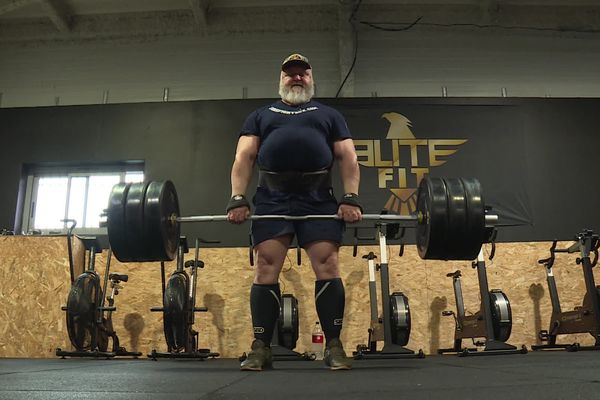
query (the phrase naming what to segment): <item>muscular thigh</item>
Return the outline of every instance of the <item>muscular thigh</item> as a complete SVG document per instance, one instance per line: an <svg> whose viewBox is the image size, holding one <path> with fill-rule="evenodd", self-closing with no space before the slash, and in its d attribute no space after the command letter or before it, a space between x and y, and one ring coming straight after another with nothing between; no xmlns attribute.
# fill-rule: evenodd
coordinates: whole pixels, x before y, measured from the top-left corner
<svg viewBox="0 0 600 400"><path fill-rule="evenodd" d="M282 268L283 263L287 255L288 249L293 235L285 235L271 239L265 240L255 246L254 250L256 254L255 261L255 276L254 283L259 284L274 284L278 282L279 274Z"/></svg>
<svg viewBox="0 0 600 400"><path fill-rule="evenodd" d="M304 247L308 255L311 262L311 265L315 273L317 280L324 280L338 278L340 277L339 264L339 260L338 256L339 252L339 247L337 243L330 241L316 241L306 244Z"/></svg>

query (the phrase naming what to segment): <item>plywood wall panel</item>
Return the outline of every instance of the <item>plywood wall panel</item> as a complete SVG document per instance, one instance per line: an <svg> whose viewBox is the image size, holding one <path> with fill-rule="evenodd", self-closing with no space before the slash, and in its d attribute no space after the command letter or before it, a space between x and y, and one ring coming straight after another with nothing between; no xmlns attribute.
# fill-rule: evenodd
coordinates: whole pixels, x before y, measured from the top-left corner
<svg viewBox="0 0 600 400"><path fill-rule="evenodd" d="M52 357L55 347L69 348L64 315L60 307L65 304L70 282L65 237L39 238L26 238L15 236L0 236L0 356L9 357ZM80 261L83 249L77 241L74 247L74 257Z"/></svg>
<svg viewBox="0 0 600 400"><path fill-rule="evenodd" d="M38 237L0 236L0 357L54 357L55 347L70 348L64 314L60 307L65 304L69 288L69 273L65 237ZM408 296L412 319L411 337L407 347L433 354L439 348L452 346L454 326L453 318L440 316L443 310L455 308L452 280L445 275L459 269L462 273L462 288L467 315L479 310L479 293L476 273L469 262L424 261L419 258L414 246L407 246L402 257L398 255L399 245L388 246L389 258L390 293L399 291ZM248 300L254 274L245 248L201 249L200 256L206 267L200 270L197 291L197 306L206 306L210 311L196 314L196 328L200 333L200 346L220 353L225 357L237 357L249 349L252 338L252 331ZM544 268L536 261L549 255L550 243L498 243L495 259L487 262L489 287L503 290L511 302L513 319L512 335L509 342L518 346L538 343L537 331L548 328L551 309ZM130 275L116 298L117 310L114 314L114 326L124 347L145 353L165 350L162 313L150 312L150 307L162 305L160 263L120 263L113 259L111 271ZM379 246L360 246L357 257L353 257L351 247L341 248L340 263L347 297L344 327L342 338L348 351L366 342L370 317L367 261L361 257L371 251L379 256ZM282 293L292 293L298 298L300 310L300 335L296 350L302 352L310 349L310 335L317 317L314 304L314 276L306 255L302 251L302 265L296 265L296 251L291 249L281 275ZM554 271L564 311L581 304L585 288L580 265L575 264L576 255L558 254ZM564 336L563 342L589 344L594 342L589 334ZM105 251L97 259L97 272L102 275L107 258ZM76 260L81 260L83 250L80 243L75 243ZM172 262L165 265L167 275L176 268ZM484 253L489 254L490 248L486 245ZM194 257L191 251L185 259ZM559 243L564 248L570 243ZM378 303L381 310L381 294Z"/></svg>

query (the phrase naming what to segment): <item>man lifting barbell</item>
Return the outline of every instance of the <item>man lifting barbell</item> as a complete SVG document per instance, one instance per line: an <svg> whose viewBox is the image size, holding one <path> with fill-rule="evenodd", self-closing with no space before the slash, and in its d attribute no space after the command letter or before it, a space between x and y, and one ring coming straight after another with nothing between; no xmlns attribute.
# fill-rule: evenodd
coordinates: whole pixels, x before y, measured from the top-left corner
<svg viewBox="0 0 600 400"><path fill-rule="evenodd" d="M279 315L281 295L279 285L279 276L290 244L295 234L299 244L307 253L316 276L315 289L316 308L326 338L325 362L332 370L351 369L351 359L346 356L340 339L345 305L345 294L339 268L338 254L345 223L360 221L362 210L358 201L359 168L352 139L343 116L336 110L312 100L314 85L311 67L306 57L299 54L292 54L284 60L281 68L279 90L281 100L255 111L248 116L240 134L231 173L232 196L227 208L229 222L240 224L250 216L250 207L245 195L255 162L259 169L259 183L253 200L256 214L304 215L309 214L337 214L342 220L329 219L292 221L280 220L258 220L252 222L251 233L256 256L255 276L250 293L250 304L254 334L254 340L247 358L241 364L241 370L261 370L272 365L270 346L276 321ZM345 193L339 203L334 197L331 185L331 169L334 159L338 161L340 173Z"/></svg>
<svg viewBox="0 0 600 400"><path fill-rule="evenodd" d="M416 213L411 215L363 214L357 199L359 172L353 144L343 118L335 110L312 101L312 76L305 57L294 55L285 60L281 80L283 101L251 113L240 136L235 160L232 170L232 197L227 207L228 215L180 216L178 197L172 182L168 180L117 184L112 189L106 214L108 235L113 253L120 262L170 261L174 259L180 238L180 223L219 221L240 223L247 219L253 220L252 233L258 252L258 266L251 294L251 308L256 337L250 357L242 365L242 369L260 370L271 363L269 344L278 308L279 293L277 278L294 233L309 255L317 276L316 293L317 310L328 341L326 362L334 369L348 369L351 365L339 340L344 308L344 289L339 277L338 248L342 238L343 223L361 220L388 221L415 228L415 239L419 255L422 259L455 260L475 260L499 220L498 216L488 214L479 181L474 178L443 178L427 176L421 180L417 193ZM332 194L328 168L336 157L339 161L342 180L347 193L338 204ZM265 169L259 172L259 185L254 199L255 215L249 216L249 205L244 196L255 161ZM265 130L265 124L290 117L303 117L285 128ZM297 140L290 144L278 138L282 134L293 139L298 134L312 137L313 141L301 144ZM271 151L284 154L288 159L264 156ZM287 68L289 60L296 61L295 69ZM325 166L323 170L310 170L313 165ZM320 152L310 146L320 141ZM306 121L323 124L306 127ZM287 171L292 165L297 172L272 172Z"/></svg>

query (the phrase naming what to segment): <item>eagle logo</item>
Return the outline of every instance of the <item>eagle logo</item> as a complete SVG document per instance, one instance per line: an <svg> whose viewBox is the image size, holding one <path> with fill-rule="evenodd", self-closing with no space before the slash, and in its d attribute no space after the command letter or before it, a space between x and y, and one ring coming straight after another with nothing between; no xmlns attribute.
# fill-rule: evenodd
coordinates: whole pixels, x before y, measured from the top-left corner
<svg viewBox="0 0 600 400"><path fill-rule="evenodd" d="M389 112L382 114L382 117L390 122L390 126L386 135L386 139L390 140L393 139L415 139L415 137L411 130L412 124L408 118L401 114L393 112Z"/></svg>
<svg viewBox="0 0 600 400"><path fill-rule="evenodd" d="M458 151L458 147L468 141L464 139L425 139L416 137L412 130L413 126L411 121L404 115L394 112L386 112L380 116L390 123L385 140L354 140L359 162L363 167L372 168L377 168L378 187L390 191L389 199L385 202L384 209L403 215L408 215L416 212L416 194L420 181L429 173L430 169L444 164L448 161L446 157L451 155ZM382 158L382 145L386 147L392 155L391 160ZM408 157L402 158L405 153Z"/></svg>

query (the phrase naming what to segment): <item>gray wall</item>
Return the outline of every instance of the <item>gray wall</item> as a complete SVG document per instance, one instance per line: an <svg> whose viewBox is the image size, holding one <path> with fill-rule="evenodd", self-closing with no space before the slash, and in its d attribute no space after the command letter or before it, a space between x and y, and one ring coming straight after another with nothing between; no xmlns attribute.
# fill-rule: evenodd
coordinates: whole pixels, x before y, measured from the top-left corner
<svg viewBox="0 0 600 400"><path fill-rule="evenodd" d="M322 97L334 97L348 66L340 62L340 52L349 53L348 49L340 50L337 32L318 32L264 33L164 36L141 40L132 39L84 41L72 43L57 42L23 45L0 43L0 77L1 107L44 106L51 105L102 104L108 90L108 103L162 101L164 88L169 87L169 101L205 99L230 99L275 97L277 93L278 65L289 52L298 51L308 56L313 63L318 95ZM461 29L436 29L418 26L406 32L386 32L362 29L358 37L358 51L353 77L342 94L347 97L441 96L442 87L446 87L448 96L500 96L504 87L508 96L529 97L599 97L600 81L596 76L600 68L600 41L597 34L557 33Z"/></svg>

